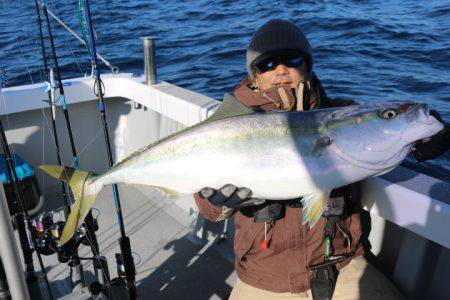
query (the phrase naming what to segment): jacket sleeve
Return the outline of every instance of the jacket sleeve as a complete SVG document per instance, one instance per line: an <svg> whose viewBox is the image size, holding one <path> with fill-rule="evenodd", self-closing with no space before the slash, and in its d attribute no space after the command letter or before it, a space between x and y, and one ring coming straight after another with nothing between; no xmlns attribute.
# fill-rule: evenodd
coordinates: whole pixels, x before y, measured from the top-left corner
<svg viewBox="0 0 450 300"><path fill-rule="evenodd" d="M207 198L203 198L199 193L195 193L194 196L195 201L198 207L200 212L206 219L210 221L217 222L224 220L232 216L236 211L235 209L229 208L225 206L220 207L216 206L209 202Z"/></svg>

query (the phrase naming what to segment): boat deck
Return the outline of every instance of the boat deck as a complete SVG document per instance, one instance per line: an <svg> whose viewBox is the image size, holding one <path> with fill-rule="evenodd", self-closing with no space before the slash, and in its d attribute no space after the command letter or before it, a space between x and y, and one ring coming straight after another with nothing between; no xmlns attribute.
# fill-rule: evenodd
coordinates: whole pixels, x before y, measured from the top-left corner
<svg viewBox="0 0 450 300"><path fill-rule="evenodd" d="M127 186L119 188L127 234L131 240L133 255L136 264L137 274L136 284L141 299L183 299L188 295L190 299L226 299L231 291L236 278L233 263L221 253L221 247L227 247L226 243L218 245L211 239L202 241L191 234L194 218L179 207L163 193L152 188ZM119 232L111 188L105 188L94 206L100 210L99 223L99 229L97 233L101 254L107 257L111 278L116 277L115 253L120 252L118 242ZM69 282L64 280L69 276L69 270L65 264L59 264L56 259L56 255L44 257L44 261L53 290L58 298L70 292ZM93 277L93 270L91 261L86 261L83 265L85 270L86 280L91 281ZM82 245L78 255L86 257L93 256L89 248ZM58 206L57 201L52 201L47 207ZM229 253L229 249L225 249L224 253ZM96 209L93 214L98 215Z"/></svg>

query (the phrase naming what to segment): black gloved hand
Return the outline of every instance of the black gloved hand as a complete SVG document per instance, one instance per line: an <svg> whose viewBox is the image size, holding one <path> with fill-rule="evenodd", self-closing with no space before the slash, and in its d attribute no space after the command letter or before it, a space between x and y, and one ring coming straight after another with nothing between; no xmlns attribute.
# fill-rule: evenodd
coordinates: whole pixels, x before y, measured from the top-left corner
<svg viewBox="0 0 450 300"><path fill-rule="evenodd" d="M207 187L201 189L199 193L201 197L206 198L209 202L218 207L225 206L231 208L239 208L262 204L266 199L252 198L252 191L245 187L238 188L231 184L227 184L218 190Z"/></svg>
<svg viewBox="0 0 450 300"><path fill-rule="evenodd" d="M444 124L444 129L435 135L427 139L420 141L416 144L411 152L411 154L417 162L421 162L426 160L433 159L443 154L450 149L450 129L448 124L445 124L440 115L435 111L431 109L430 114L434 117L440 122Z"/></svg>

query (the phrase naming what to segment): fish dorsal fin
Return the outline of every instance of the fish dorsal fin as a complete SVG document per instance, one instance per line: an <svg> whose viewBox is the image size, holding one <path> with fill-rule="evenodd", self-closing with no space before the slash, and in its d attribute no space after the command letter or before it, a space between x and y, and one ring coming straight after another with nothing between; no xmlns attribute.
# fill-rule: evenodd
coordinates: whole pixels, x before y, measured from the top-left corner
<svg viewBox="0 0 450 300"><path fill-rule="evenodd" d="M234 97L227 93L226 92L222 103L213 115L204 121L206 123L228 118L246 115L250 115L255 113L256 111L240 102Z"/></svg>
<svg viewBox="0 0 450 300"><path fill-rule="evenodd" d="M136 151L130 155L114 165L114 167L118 167L130 159L151 148L157 145L183 133L189 130L207 123L227 118L253 114L257 112L256 111L246 106L240 102L234 97L226 93L224 96L224 100L217 110L213 114L213 115L203 121L167 136Z"/></svg>

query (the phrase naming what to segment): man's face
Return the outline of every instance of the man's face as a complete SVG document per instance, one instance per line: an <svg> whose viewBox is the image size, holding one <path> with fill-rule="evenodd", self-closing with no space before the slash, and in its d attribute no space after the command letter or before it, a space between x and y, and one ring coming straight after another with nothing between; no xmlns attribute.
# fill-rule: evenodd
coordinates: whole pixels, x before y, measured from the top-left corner
<svg viewBox="0 0 450 300"><path fill-rule="evenodd" d="M273 59L269 58L262 62L263 70L255 70L257 83L261 91L263 91L275 86L282 85L287 85L291 88L297 88L300 82L304 80L307 74L306 69L306 62L303 60L298 66L294 66L293 60L289 60L285 61L283 57L280 58L276 57ZM271 68L267 68L268 65Z"/></svg>

